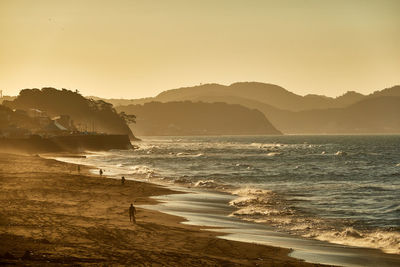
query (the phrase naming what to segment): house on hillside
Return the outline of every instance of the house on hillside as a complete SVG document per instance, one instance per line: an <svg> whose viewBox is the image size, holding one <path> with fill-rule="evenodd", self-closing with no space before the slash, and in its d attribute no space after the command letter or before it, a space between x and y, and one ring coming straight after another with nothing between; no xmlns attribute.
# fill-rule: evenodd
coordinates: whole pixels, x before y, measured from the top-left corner
<svg viewBox="0 0 400 267"><path fill-rule="evenodd" d="M30 109L27 111L27 115L32 118L33 118L38 121L41 127L46 127L47 125L51 123L51 119L49 117L46 113L47 112L42 111L38 109Z"/></svg>
<svg viewBox="0 0 400 267"><path fill-rule="evenodd" d="M48 117L46 113L47 112L42 111L38 109L30 108L32 109L27 110L27 113L29 117L33 118L44 117Z"/></svg>
<svg viewBox="0 0 400 267"><path fill-rule="evenodd" d="M52 121L58 122L57 123L68 130L73 131L77 130L76 129L75 125L74 125L73 121L69 115L60 115L55 117L54 118L53 116Z"/></svg>
<svg viewBox="0 0 400 267"><path fill-rule="evenodd" d="M53 120L45 127L45 129L47 132L56 133L69 132L69 130L59 123L57 121Z"/></svg>
<svg viewBox="0 0 400 267"><path fill-rule="evenodd" d="M69 115L61 115L51 118L50 122L42 129L44 130L43 134L48 135L64 135L69 134L72 132L76 131L76 128L73 123Z"/></svg>

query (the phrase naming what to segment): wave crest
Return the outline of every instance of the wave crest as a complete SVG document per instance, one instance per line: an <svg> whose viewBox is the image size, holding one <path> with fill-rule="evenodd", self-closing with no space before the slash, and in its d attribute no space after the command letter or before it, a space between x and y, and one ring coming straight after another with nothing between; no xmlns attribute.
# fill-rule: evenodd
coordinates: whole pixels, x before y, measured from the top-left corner
<svg viewBox="0 0 400 267"><path fill-rule="evenodd" d="M242 219L259 223L266 223L286 231L292 234L299 235L308 238L312 238L337 244L380 249L387 253L393 253L400 254L400 233L397 231L375 230L377 231L359 230L348 226L351 221L346 221L333 219L321 218L311 214L306 214L291 207L284 197L270 190L246 188L241 188L230 193L239 196L228 203L238 209L229 215L234 216Z"/></svg>
<svg viewBox="0 0 400 267"><path fill-rule="evenodd" d="M239 216L245 219L250 220L259 220L271 215L278 216L289 215L295 212L287 206L283 198L274 192L269 190L244 188L233 191L232 194L239 196L239 197L229 202L229 205L236 207L238 210L232 213L231 216Z"/></svg>
<svg viewBox="0 0 400 267"><path fill-rule="evenodd" d="M370 232L364 232L358 231L351 227L350 227L340 231L329 231L319 232L307 237L312 237L320 240L338 244L345 245L364 247L368 247L373 248L380 249L387 253L391 253L400 254L400 233L396 232L379 230Z"/></svg>
<svg viewBox="0 0 400 267"><path fill-rule="evenodd" d="M197 181L194 185L195 187L210 188L216 188L220 186L221 185L217 183L213 180L201 180Z"/></svg>

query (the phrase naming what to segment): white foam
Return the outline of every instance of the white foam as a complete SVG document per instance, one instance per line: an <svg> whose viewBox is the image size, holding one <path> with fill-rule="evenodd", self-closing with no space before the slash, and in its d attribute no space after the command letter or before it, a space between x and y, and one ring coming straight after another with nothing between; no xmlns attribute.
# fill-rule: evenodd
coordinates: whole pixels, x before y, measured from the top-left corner
<svg viewBox="0 0 400 267"><path fill-rule="evenodd" d="M393 253L400 254L400 233L380 230L374 232L360 231L350 227L345 227L343 223L339 221L306 216L299 214L294 210L289 207L284 198L272 191L263 189L245 188L241 188L230 192L238 197L228 203L238 209L229 215L248 221L260 223L266 223L288 232L305 237L338 244L380 249L387 253Z"/></svg>
<svg viewBox="0 0 400 267"><path fill-rule="evenodd" d="M278 152L271 152L267 154L267 156L272 157L277 156L282 154Z"/></svg>
<svg viewBox="0 0 400 267"><path fill-rule="evenodd" d="M195 187L210 188L215 188L219 186L219 184L218 184L213 180L199 180L201 181L197 181L194 185Z"/></svg>
<svg viewBox="0 0 400 267"><path fill-rule="evenodd" d="M230 205L235 207L239 209L230 215L236 215L241 217L246 216L248 220L255 219L260 219L259 216L283 215L287 215L293 212L285 206L283 200L275 193L269 190L258 189L248 188L242 188L233 191L232 194L239 196L239 197L229 202L229 206Z"/></svg>
<svg viewBox="0 0 400 267"><path fill-rule="evenodd" d="M143 165L134 165L136 166L132 166L128 169L131 169L133 172L133 174L140 175L144 175L148 178L155 176L156 176L156 171L152 169L147 166Z"/></svg>
<svg viewBox="0 0 400 267"><path fill-rule="evenodd" d="M287 146L286 144L276 143L251 143L250 146L261 148L278 148L282 147Z"/></svg>
<svg viewBox="0 0 400 267"><path fill-rule="evenodd" d="M180 152L176 154L176 156L181 157L200 157L204 155L203 153L191 154L192 153Z"/></svg>
<svg viewBox="0 0 400 267"><path fill-rule="evenodd" d="M350 227L344 229L340 231L324 231L310 234L308 237L312 237L321 240L343 245L348 245L353 246L373 248L380 249L387 253L400 254L400 233L396 232L392 232L379 230L372 232L360 232Z"/></svg>
<svg viewBox="0 0 400 267"><path fill-rule="evenodd" d="M345 156L348 154L344 151L338 151L334 154L337 156Z"/></svg>

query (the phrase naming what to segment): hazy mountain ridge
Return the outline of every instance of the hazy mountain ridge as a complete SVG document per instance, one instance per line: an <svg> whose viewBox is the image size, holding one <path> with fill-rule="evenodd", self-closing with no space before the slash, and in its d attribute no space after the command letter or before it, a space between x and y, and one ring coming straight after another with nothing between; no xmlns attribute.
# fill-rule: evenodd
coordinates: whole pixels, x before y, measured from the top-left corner
<svg viewBox="0 0 400 267"><path fill-rule="evenodd" d="M110 98L105 98L94 96L84 96L88 99L92 99L96 101L100 101L98 100L104 101L111 104L115 107L120 106L125 106L133 104L142 104L154 101L152 97L136 99L130 99Z"/></svg>
<svg viewBox="0 0 400 267"><path fill-rule="evenodd" d="M228 97L214 98L215 101L224 101L228 103L239 103L245 106L257 109L264 113L271 123L278 129L284 133L295 134L335 134L346 133L350 134L355 133L400 133L400 127L397 126L400 121L399 110L396 108L400 107L400 97L392 96L369 97L343 108L315 109L295 112L286 110L278 109L270 105L257 101L242 98ZM210 102L210 98L203 97L195 100Z"/></svg>
<svg viewBox="0 0 400 267"><path fill-rule="evenodd" d="M395 86L376 91L371 94L367 96L368 98L382 96L400 96L400 85L397 85Z"/></svg>
<svg viewBox="0 0 400 267"><path fill-rule="evenodd" d="M278 124L284 132L296 133L313 134L379 134L400 133L400 97L384 96L379 97L368 98L351 105L345 108L323 109L311 110L296 112L286 115L279 114L274 117L275 120L279 120Z"/></svg>
<svg viewBox="0 0 400 267"><path fill-rule="evenodd" d="M382 110L396 110L397 100L390 101L381 99L372 101L383 96L392 97L400 96L400 86L391 87L366 95L351 91L335 98L318 95L312 95L300 96L290 92L283 88L275 85L259 83L236 83L229 86L214 84L208 84L199 86L179 88L166 91L153 98L148 98L133 100L127 103L141 104L151 101L167 102L172 101L183 101L187 100L209 102L223 102L231 104L238 104L253 109L259 109L275 127L284 133L293 134L306 134L373 133L399 133L400 129L397 127L396 117L387 121L389 115L377 110L376 115L368 113L379 103L386 103ZM362 114L355 112L363 108L370 122L366 122ZM381 125L379 121L387 123Z"/></svg>
<svg viewBox="0 0 400 267"><path fill-rule="evenodd" d="M216 84L207 84L190 87L184 87L165 91L159 94L155 97L129 100L123 99L106 99L116 106L123 104L142 104L147 102L156 101L163 102L192 100L196 99L226 96L248 99L268 104L276 108L292 111L298 111L323 108L334 108L343 107L361 100L365 96L354 91L350 91L338 97L334 98L321 95L310 94L305 96L301 96L291 92L277 85L254 82L238 82L228 86Z"/></svg>
<svg viewBox="0 0 400 267"><path fill-rule="evenodd" d="M134 125L135 133L140 136L153 135L251 135L277 135L281 134L265 117L260 111L254 109L252 110L240 105L234 105L223 103L211 103L182 101L175 101L166 103L156 102L152 102L139 105L120 106L116 108L119 112L125 112L129 114L135 114L138 122Z"/></svg>

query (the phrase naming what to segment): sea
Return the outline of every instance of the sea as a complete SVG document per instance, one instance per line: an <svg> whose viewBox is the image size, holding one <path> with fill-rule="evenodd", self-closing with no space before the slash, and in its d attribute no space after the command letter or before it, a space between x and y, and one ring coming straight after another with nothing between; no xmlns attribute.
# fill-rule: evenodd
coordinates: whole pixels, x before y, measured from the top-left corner
<svg viewBox="0 0 400 267"><path fill-rule="evenodd" d="M392 254L400 254L400 135L376 135L319 135L286 135L284 136L227 136L185 137L147 137L137 143L138 149L132 150L116 150L98 153L89 153L85 159L70 159L71 162L89 165L104 169L106 175L116 178L123 176L127 179L147 181L177 188L194 189L199 192L229 195L225 204L230 212L226 216L237 220L268 226L277 231L306 239L318 240L336 244L377 249Z"/></svg>

